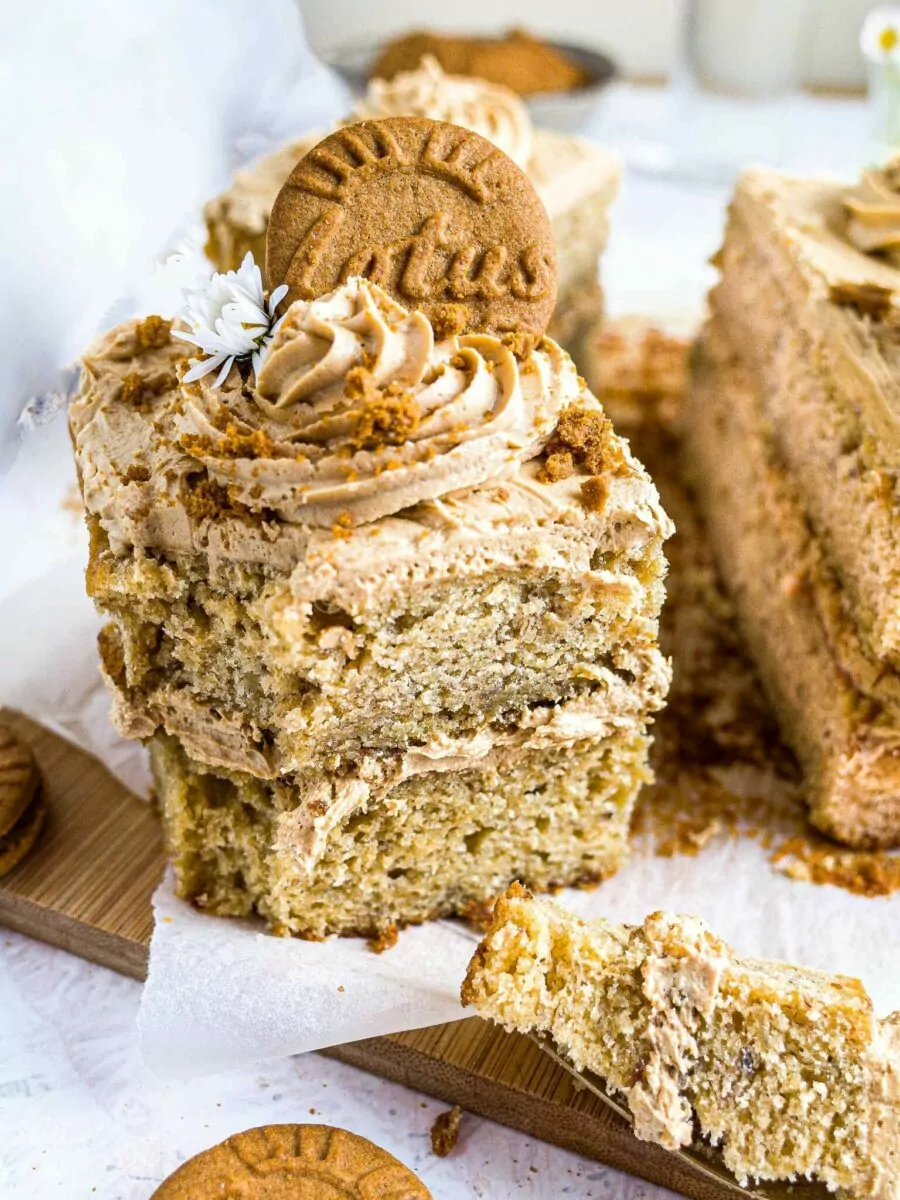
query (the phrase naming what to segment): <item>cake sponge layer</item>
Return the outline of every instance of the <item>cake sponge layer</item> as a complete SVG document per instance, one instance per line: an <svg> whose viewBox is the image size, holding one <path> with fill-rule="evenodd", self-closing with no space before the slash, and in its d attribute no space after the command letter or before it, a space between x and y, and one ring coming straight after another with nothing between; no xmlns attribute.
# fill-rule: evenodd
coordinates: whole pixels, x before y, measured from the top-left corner
<svg viewBox="0 0 900 1200"><path fill-rule="evenodd" d="M610 724L645 716L662 705L670 672L657 647L657 619L663 562L656 546L641 560L610 554L604 563L552 560L523 569L493 569L479 577L438 579L382 603L351 611L336 604L296 601L289 576L222 565L213 573L202 558L92 554L91 588L96 601L113 618L100 640L103 668L113 691L115 723L126 736L148 737L159 727L178 737L192 755L207 763L271 777L327 760L339 771L368 751L449 756L474 738L500 740L516 729L544 727L546 739L601 736ZM556 714L560 704L568 705L563 729Z"/></svg>
<svg viewBox="0 0 900 1200"><path fill-rule="evenodd" d="M512 1030L549 1035L577 1070L590 1069L627 1100L638 1136L673 1149L693 1143L696 1125L705 1139L720 1148L724 1162L740 1181L809 1178L850 1195L888 1198L900 1195L900 1013L882 1022L875 1020L870 1000L858 980L737 956L698 919L657 912L636 927L584 921L550 901L538 901L516 884L496 905L491 927L472 960L462 991L463 1003Z"/></svg>
<svg viewBox="0 0 900 1200"><path fill-rule="evenodd" d="M300 773L289 782L267 783L244 773L215 773L189 758L174 739L158 734L150 742L151 762L180 895L213 913L243 916L257 911L278 931L317 939L332 933L376 935L392 927L457 913L496 897L517 877L538 889L600 879L615 872L627 852L630 814L638 789L648 779L646 734L634 728L597 741L552 750L499 750L461 770L432 770L369 792L358 778L337 779L319 770Z"/></svg>

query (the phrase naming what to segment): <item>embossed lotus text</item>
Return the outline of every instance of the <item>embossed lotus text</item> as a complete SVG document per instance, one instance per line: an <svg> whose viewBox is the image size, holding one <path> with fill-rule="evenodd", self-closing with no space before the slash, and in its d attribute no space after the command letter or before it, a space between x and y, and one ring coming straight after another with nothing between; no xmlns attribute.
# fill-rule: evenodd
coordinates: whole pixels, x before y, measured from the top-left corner
<svg viewBox="0 0 900 1200"><path fill-rule="evenodd" d="M415 232L395 241L366 245L354 251L344 262L339 276L342 283L354 276L365 277L411 304L438 296L449 301L510 297L527 300L543 299L553 287L555 267L538 245L527 246L514 255L503 245L495 245L481 251L470 243L454 244L449 214L437 212L426 218ZM312 279L322 254L344 219L344 210L336 206L319 219L299 246L287 274L287 282L302 295L313 295Z"/></svg>

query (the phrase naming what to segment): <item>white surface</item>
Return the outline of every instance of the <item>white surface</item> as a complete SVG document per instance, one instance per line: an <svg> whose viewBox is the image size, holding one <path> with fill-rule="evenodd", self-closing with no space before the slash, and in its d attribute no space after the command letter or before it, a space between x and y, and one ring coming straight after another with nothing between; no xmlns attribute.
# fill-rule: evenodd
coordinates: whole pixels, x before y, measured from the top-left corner
<svg viewBox="0 0 900 1200"><path fill-rule="evenodd" d="M359 1026L358 989L369 965L384 964L379 1019L398 1026L448 1016L469 946L434 927L404 934L399 947L378 961L357 946L314 948L266 939L262 944L269 985L276 971L286 983L280 994L297 997L283 1025L258 1017L235 984L248 981L246 949L261 940L252 932L223 959L205 937L198 943L177 905L162 929L173 934L157 947L156 1023L145 1013L144 1034L160 1066L210 1069L222 1054L245 1062L223 1075L164 1084L139 1059L135 1023L140 987L12 934L0 939L0 1196L143 1200L180 1159L242 1127L274 1120L323 1119L367 1134L420 1170L437 1197L530 1195L535 1197L648 1195L653 1189L472 1118L457 1154L440 1164L427 1153L426 1131L441 1106L313 1056L251 1065L253 1057L280 1054L329 1030L344 1037ZM105 704L91 668L88 640L96 621L82 595L83 534L59 502L71 476L61 424L43 431L0 485L0 540L15 549L0 585L0 659L4 664L2 696L46 717L50 712L67 735L83 739L106 727L95 712ZM870 901L774 879L752 846L724 846L702 858L703 869L726 886L707 888L691 860L636 861L598 892L573 897L577 908L635 919L662 905L702 912L743 951L761 951L864 975L882 1012L900 1003L890 966L900 949L899 899ZM614 312L641 309L665 319L699 311L709 274L704 261L717 242L725 193L632 176L617 216L604 277ZM857 108L835 122L835 110L825 107L807 112L805 148L841 144L848 160L859 143L864 117ZM304 962L334 970L337 956L349 1010L325 1011L319 996L315 1022L303 986ZM645 139L652 102L622 90L610 108L617 137ZM442 936L453 939L436 967L417 967L418 995L396 985L403 954ZM103 744L119 770L133 769L134 755L106 731ZM188 1007L199 1018L193 1026L183 1024ZM833 930L825 943L816 934L822 927ZM180 981L167 995L165 978ZM50 563L47 585L39 578Z"/></svg>
<svg viewBox="0 0 900 1200"><path fill-rule="evenodd" d="M430 1153L429 1129L444 1104L316 1055L285 1059L257 1070L236 1071L185 1084L160 1082L143 1064L137 1050L134 1028L140 990L137 983L0 930L0 1196L8 1200L148 1200L158 1183L186 1158L242 1129L268 1123L315 1121L352 1129L389 1150L419 1174L437 1200L561 1200L666 1200L667 1194L609 1169L467 1114L456 1152L442 1161Z"/></svg>

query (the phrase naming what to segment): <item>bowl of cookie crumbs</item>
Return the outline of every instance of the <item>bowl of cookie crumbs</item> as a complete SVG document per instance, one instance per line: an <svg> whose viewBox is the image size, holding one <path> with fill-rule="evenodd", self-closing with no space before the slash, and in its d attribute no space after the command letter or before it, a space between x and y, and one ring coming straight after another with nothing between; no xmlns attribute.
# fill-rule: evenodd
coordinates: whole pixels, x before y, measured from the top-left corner
<svg viewBox="0 0 900 1200"><path fill-rule="evenodd" d="M449 34L419 29L382 42L368 40L342 43L322 52L322 59L339 75L356 96L364 95L371 79L393 79L398 73L415 70L426 56L435 59L445 73L502 84L522 97L536 126L571 133L589 129L608 85L617 75L616 65L608 55L595 47L539 37L517 28L496 36Z"/></svg>

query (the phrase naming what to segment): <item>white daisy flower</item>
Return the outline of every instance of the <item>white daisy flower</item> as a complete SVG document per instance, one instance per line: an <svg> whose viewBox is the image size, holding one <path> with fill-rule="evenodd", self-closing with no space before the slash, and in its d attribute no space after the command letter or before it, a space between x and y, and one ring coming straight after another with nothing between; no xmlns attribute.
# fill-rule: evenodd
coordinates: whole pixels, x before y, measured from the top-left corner
<svg viewBox="0 0 900 1200"><path fill-rule="evenodd" d="M860 35L860 47L865 58L870 62L900 64L900 5L879 7L871 10L864 20Z"/></svg>
<svg viewBox="0 0 900 1200"><path fill-rule="evenodd" d="M286 284L275 289L266 302L260 270L249 251L238 270L209 275L184 288L185 305L181 314L193 332L173 330L172 336L196 346L206 357L195 361L184 377L184 382L192 382L219 368L214 386L219 386L227 376L235 360L250 357L255 374L280 322L275 317L277 306L289 290Z"/></svg>

